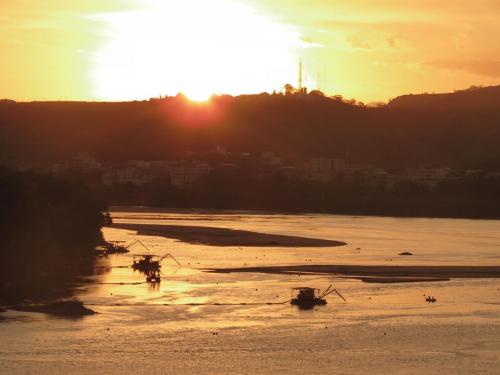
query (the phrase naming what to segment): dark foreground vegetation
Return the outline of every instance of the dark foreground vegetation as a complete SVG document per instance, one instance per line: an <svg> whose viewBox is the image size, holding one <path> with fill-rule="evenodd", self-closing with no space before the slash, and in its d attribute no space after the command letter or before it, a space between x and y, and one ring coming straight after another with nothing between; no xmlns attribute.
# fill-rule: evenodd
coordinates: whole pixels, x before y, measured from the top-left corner
<svg viewBox="0 0 500 375"><path fill-rule="evenodd" d="M92 273L94 265L94 246L103 241L101 230L104 220L102 212L104 208L103 204L96 200L91 192L79 184L61 180L42 174L14 172L10 170L0 170L0 303L13 303L27 298L33 300L63 296L68 282L76 280L80 276Z"/></svg>

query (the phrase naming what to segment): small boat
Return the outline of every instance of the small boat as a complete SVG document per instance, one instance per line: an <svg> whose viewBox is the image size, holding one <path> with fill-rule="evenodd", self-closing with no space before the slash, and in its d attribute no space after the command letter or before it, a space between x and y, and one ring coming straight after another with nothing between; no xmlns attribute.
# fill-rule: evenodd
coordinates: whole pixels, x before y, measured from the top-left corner
<svg viewBox="0 0 500 375"><path fill-rule="evenodd" d="M156 271L160 269L160 260L154 260L158 258L158 257L153 255L147 254L135 254L132 266L133 269L145 272L150 271ZM140 259L136 260L135 257L140 257Z"/></svg>
<svg viewBox="0 0 500 375"><path fill-rule="evenodd" d="M110 254L119 254L128 253L129 251L127 247L121 244L125 241L110 241L102 244L96 247L96 251L98 255L105 256L109 255Z"/></svg>
<svg viewBox="0 0 500 375"><path fill-rule="evenodd" d="M331 284L322 294L320 289L307 287L300 287L292 288L292 298L290 302L292 305L296 305L303 309L310 309L315 306L328 304L325 297L330 294L334 292L345 301L347 300L336 290L332 288Z"/></svg>
<svg viewBox="0 0 500 375"><path fill-rule="evenodd" d="M319 296L320 290L315 288L305 287L292 288L292 294L296 291L296 297L292 298L290 303L306 309L318 305L326 305L327 301L323 298Z"/></svg>
<svg viewBox="0 0 500 375"><path fill-rule="evenodd" d="M426 302L431 303L435 303L437 301L435 297L433 296L428 296L425 298Z"/></svg>
<svg viewBox="0 0 500 375"><path fill-rule="evenodd" d="M165 253L162 257L155 255L151 254L151 250L140 240L136 240L126 247L129 249L135 245L140 245L149 252L148 253L138 254L133 254L133 258L132 269L140 271L146 273L150 273L154 271L159 271L161 267L161 263L164 259L169 258L176 262L178 266L182 266L181 265L178 260L170 253Z"/></svg>

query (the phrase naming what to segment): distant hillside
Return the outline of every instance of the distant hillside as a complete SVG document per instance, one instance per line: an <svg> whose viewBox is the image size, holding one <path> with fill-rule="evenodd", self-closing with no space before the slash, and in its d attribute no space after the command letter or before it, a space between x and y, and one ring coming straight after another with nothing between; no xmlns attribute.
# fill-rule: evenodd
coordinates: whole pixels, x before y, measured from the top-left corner
<svg viewBox="0 0 500 375"><path fill-rule="evenodd" d="M489 87L472 87L468 89L454 92L455 93L435 94L405 95L395 98L389 102L388 106L392 108L418 109L435 110L462 110L479 109L483 110L500 108L500 86L493 86Z"/></svg>
<svg viewBox="0 0 500 375"><path fill-rule="evenodd" d="M312 157L341 157L355 163L365 163L387 168L396 168L429 164L459 167L500 167L500 105L492 105L500 99L500 86L443 95L431 95L400 97L383 108L367 108L316 95L292 96L260 94L235 97L222 96L214 98L208 105L190 103L181 96L142 102L105 103L62 102L0 103L0 161L22 162L67 160L84 150L104 162L140 159L178 159L186 156L186 152L203 153L221 146L232 152L258 153L270 150L291 160L301 160Z"/></svg>

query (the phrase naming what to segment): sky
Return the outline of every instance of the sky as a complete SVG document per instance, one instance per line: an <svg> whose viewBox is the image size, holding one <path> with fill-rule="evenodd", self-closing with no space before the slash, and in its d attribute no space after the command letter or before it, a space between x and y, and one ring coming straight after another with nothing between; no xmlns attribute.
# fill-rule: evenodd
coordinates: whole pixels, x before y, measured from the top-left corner
<svg viewBox="0 0 500 375"><path fill-rule="evenodd" d="M320 89L329 95L340 95L366 102L385 101L405 93L447 92L475 85L494 85L500 83L500 0L351 0L87 0L0 0L0 97L23 101L36 100L120 100L143 99L182 92L195 100L204 100L214 93L234 95L279 90L287 83L297 86L299 60L303 63L304 81L309 89Z"/></svg>

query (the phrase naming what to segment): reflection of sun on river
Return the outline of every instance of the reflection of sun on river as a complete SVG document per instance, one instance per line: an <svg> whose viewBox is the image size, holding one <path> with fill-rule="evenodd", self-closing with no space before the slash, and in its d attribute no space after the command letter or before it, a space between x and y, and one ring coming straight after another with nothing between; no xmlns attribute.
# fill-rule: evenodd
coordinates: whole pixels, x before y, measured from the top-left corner
<svg viewBox="0 0 500 375"><path fill-rule="evenodd" d="M162 283L155 287L145 284L145 276L128 268L131 263L132 255L112 255L108 260L112 271L96 278L102 285L89 287L82 297L95 304L110 305L162 304L168 305L277 303L289 299L290 287L307 285L315 287L324 288L333 282L347 294L351 303L347 306L342 304L343 313L350 311L357 296L380 294L379 298L392 300L394 292L406 308L420 305L422 293L400 293L401 290L449 289L451 285L479 285L487 281L475 280L468 283L462 279L448 283L422 284L367 285L355 280L336 278L331 275L320 276L255 274L250 273L218 274L204 272L204 269L254 266L320 264L423 265L500 265L500 258L497 251L500 246L500 235L495 235L493 228L499 223L492 221L434 219L406 219L317 215L212 214L188 214L152 212L114 212L115 223L133 223L163 225L183 225L228 228L274 234L280 234L345 241L348 245L339 247L290 248L278 247L222 247L185 243L162 237L150 236L138 236L135 231L109 228L104 229L107 240L131 241L139 237L153 253L160 256L170 251L182 264L182 268L167 259L162 264ZM226 310L217 316L238 325L238 315ZM402 250L411 250L414 255L410 257L397 256ZM337 306L341 303L330 296L332 306ZM198 312L203 315L204 309L199 308ZM260 319L250 319L254 323Z"/></svg>

